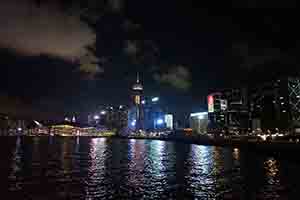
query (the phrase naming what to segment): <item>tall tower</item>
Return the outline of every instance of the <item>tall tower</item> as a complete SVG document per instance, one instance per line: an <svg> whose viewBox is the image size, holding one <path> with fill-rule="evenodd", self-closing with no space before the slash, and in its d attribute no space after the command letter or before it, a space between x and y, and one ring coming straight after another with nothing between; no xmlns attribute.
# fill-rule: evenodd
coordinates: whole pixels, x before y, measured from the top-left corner
<svg viewBox="0 0 300 200"><path fill-rule="evenodd" d="M137 73L137 77L136 82L132 87L132 99L133 105L135 108L135 121L136 119L135 125L135 129L138 130L143 129L143 112L141 102L142 97L143 93L143 87L140 81L139 73Z"/></svg>

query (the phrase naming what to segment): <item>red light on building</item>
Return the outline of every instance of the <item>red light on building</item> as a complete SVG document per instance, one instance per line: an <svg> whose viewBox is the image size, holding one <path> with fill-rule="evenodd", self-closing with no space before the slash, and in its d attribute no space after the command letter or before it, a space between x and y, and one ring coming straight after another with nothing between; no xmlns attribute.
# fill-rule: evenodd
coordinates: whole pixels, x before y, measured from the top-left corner
<svg viewBox="0 0 300 200"><path fill-rule="evenodd" d="M208 112L214 112L214 99L212 95L209 95L208 98Z"/></svg>

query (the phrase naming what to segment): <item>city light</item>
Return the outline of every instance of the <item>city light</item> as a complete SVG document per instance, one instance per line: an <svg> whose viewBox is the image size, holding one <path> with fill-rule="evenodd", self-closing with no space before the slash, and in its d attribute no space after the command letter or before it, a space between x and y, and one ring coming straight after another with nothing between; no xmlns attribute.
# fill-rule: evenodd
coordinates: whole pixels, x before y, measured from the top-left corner
<svg viewBox="0 0 300 200"><path fill-rule="evenodd" d="M100 116L99 115L95 115L94 118L96 120L100 119Z"/></svg>
<svg viewBox="0 0 300 200"><path fill-rule="evenodd" d="M121 105L120 104L119 109L122 109L124 107Z"/></svg>
<svg viewBox="0 0 300 200"><path fill-rule="evenodd" d="M209 95L208 98L208 112L211 112L209 113L214 112L214 97L211 95Z"/></svg>
<svg viewBox="0 0 300 200"><path fill-rule="evenodd" d="M67 117L65 117L64 120L68 122L72 121Z"/></svg>
<svg viewBox="0 0 300 200"><path fill-rule="evenodd" d="M145 100L142 100L141 103L144 104L146 103Z"/></svg>
<svg viewBox="0 0 300 200"><path fill-rule="evenodd" d="M100 112L101 115L105 115L106 114L106 110L105 112L104 110Z"/></svg>
<svg viewBox="0 0 300 200"><path fill-rule="evenodd" d="M160 125L164 123L163 119L157 119L157 124Z"/></svg>
<svg viewBox="0 0 300 200"><path fill-rule="evenodd" d="M193 117L197 117L199 119L204 119L205 117L205 115L209 114L206 112L199 112L197 113L191 113L190 116Z"/></svg>
<svg viewBox="0 0 300 200"><path fill-rule="evenodd" d="M136 124L136 120L134 120L131 122L131 126L135 126Z"/></svg>
<svg viewBox="0 0 300 200"><path fill-rule="evenodd" d="M42 127L42 124L35 120L34 121L34 122L37 126Z"/></svg>
<svg viewBox="0 0 300 200"><path fill-rule="evenodd" d="M152 97L152 102L156 102L159 101L159 97L154 97L153 99Z"/></svg>
<svg viewBox="0 0 300 200"><path fill-rule="evenodd" d="M141 84L136 84L133 86L133 90L143 90L143 88Z"/></svg>

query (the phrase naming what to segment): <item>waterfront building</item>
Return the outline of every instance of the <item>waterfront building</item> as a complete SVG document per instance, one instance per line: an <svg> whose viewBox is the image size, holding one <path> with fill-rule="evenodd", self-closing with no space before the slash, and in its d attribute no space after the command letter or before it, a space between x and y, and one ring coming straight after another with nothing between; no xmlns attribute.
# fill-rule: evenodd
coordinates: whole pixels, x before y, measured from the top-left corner
<svg viewBox="0 0 300 200"><path fill-rule="evenodd" d="M246 133L249 126L249 114L248 93L246 88L234 88L232 89L228 89L223 91L224 95L225 100L226 98L227 104L226 115L227 121L226 126L228 131L232 133L240 134L244 134Z"/></svg>
<svg viewBox="0 0 300 200"><path fill-rule="evenodd" d="M107 128L112 130L113 129L117 129L119 130L127 126L128 120L128 110L126 106L124 105L120 105L116 106L99 106L96 112L93 113L88 116L88 124L95 127L100 128Z"/></svg>
<svg viewBox="0 0 300 200"><path fill-rule="evenodd" d="M1 114L0 112L0 135L20 135L25 133L25 129L26 130L30 120L27 120L5 114Z"/></svg>
<svg viewBox="0 0 300 200"><path fill-rule="evenodd" d="M127 127L131 130L137 131L142 130L151 131L162 130L167 128L171 131L173 128L173 115L169 114L167 116L162 106L160 97L152 96L144 96L144 89L141 83L139 78L139 74L137 74L137 78L136 82L131 89L131 105L128 110L128 125Z"/></svg>
<svg viewBox="0 0 300 200"><path fill-rule="evenodd" d="M208 95L207 99L208 105L208 125L209 131L215 132L219 132L223 130L226 125L226 116L227 102L222 93L218 92L219 93L215 93Z"/></svg>
<svg viewBox="0 0 300 200"><path fill-rule="evenodd" d="M241 134L245 133L249 126L248 98L248 94L246 88L232 88L230 89L225 89L220 92L214 93L208 96L208 105L209 131L214 132L218 132L225 131L229 133Z"/></svg>
<svg viewBox="0 0 300 200"><path fill-rule="evenodd" d="M144 115L142 107L143 91L143 87L140 81L139 74L138 72L137 75L136 83L132 86L131 91L131 104L128 113L128 127L129 127L134 130L139 130L144 129L144 122L143 124Z"/></svg>
<svg viewBox="0 0 300 200"><path fill-rule="evenodd" d="M173 115L171 114L165 114L164 121L165 119L166 128L170 130L173 130L174 126L173 124L174 122Z"/></svg>
<svg viewBox="0 0 300 200"><path fill-rule="evenodd" d="M159 97L145 97L143 100L142 109L143 107L144 119L144 126L146 130L156 130L165 129L166 127L165 113L162 108L161 105ZM169 125L173 127L172 123L170 120L171 116L169 114ZM172 119L173 121L173 117L172 115Z"/></svg>
<svg viewBox="0 0 300 200"><path fill-rule="evenodd" d="M198 112L196 113L191 113L189 118L190 128L192 128L193 132L200 134L204 134L207 133L208 121L208 112Z"/></svg>
<svg viewBox="0 0 300 200"><path fill-rule="evenodd" d="M270 81L253 88L251 92L250 100L251 99L250 105L252 128L271 129L275 129L277 128L283 130L300 127L300 79L295 77L282 77L277 79Z"/></svg>

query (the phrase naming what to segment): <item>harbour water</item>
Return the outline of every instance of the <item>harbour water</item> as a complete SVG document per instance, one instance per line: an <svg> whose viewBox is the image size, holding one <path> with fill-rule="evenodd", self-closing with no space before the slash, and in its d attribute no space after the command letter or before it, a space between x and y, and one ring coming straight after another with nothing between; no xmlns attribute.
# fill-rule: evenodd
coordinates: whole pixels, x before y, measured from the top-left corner
<svg viewBox="0 0 300 200"><path fill-rule="evenodd" d="M36 199L40 200L71 199L273 199L298 199L300 188L300 162L283 156L257 153L241 148L207 146L168 141L107 138L67 137L0 137L0 143L1 149L0 154L1 158L0 172L1 194L10 199Z"/></svg>

